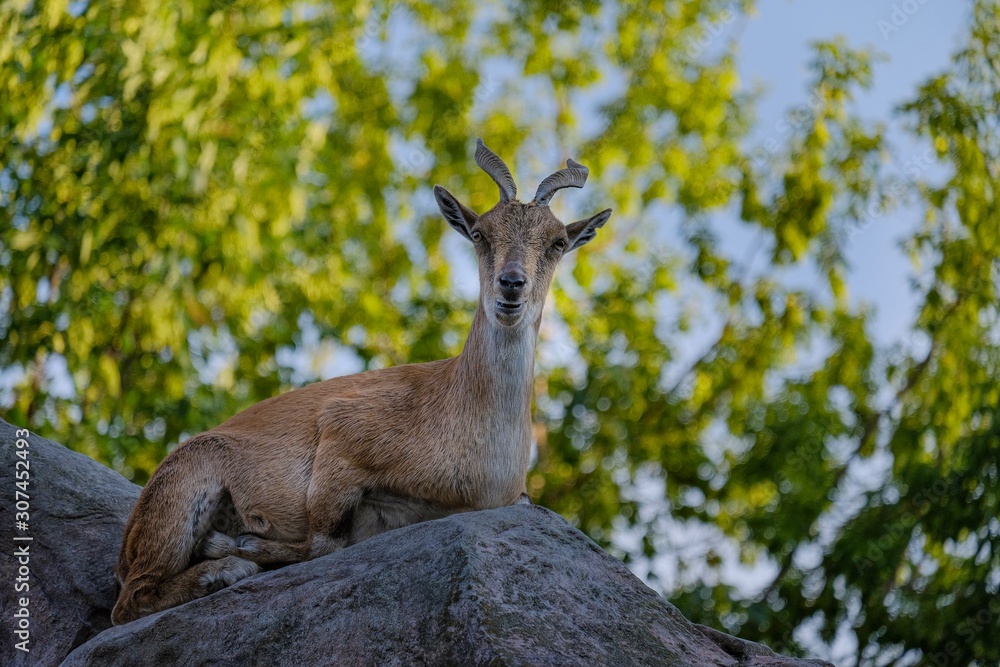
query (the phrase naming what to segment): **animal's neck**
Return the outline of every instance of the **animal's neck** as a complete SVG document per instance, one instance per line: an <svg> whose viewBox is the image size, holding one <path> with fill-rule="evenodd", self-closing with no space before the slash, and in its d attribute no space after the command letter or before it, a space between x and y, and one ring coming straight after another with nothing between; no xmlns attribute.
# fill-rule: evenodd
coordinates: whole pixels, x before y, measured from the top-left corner
<svg viewBox="0 0 1000 667"><path fill-rule="evenodd" d="M514 327L504 327L490 320L484 311L484 306L480 303L476 311L470 333L463 350L457 361L457 389L464 397L465 402L484 414L494 413L502 416L509 423L530 418L530 406L533 378L534 358L537 327L526 321Z"/></svg>

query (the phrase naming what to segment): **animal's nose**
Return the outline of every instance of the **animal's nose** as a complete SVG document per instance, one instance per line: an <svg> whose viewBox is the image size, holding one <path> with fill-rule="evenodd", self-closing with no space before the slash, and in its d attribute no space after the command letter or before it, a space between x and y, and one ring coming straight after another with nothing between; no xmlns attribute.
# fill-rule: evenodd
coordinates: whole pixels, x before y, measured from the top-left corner
<svg viewBox="0 0 1000 667"><path fill-rule="evenodd" d="M526 283L527 278L523 270L514 266L513 268L506 268L501 274L499 278L499 283L502 288L509 289L522 289Z"/></svg>

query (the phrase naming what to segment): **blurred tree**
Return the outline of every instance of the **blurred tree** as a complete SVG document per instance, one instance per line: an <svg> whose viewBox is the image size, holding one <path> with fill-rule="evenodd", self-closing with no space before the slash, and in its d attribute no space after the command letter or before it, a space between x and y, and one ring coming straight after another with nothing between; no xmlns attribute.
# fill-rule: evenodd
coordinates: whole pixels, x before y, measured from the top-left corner
<svg viewBox="0 0 1000 667"><path fill-rule="evenodd" d="M934 159L904 165L902 174L883 173L866 201L864 183L872 172L858 160L877 142L843 121L826 149L809 149L817 137L811 129L802 142L821 166L813 188L846 201L843 216L832 208L819 225L834 236L834 248L817 248L816 259L842 274L838 237L851 239L872 223L870 214L895 197L910 204L924 221L905 242L915 262L914 289L921 305L908 339L891 349L873 350L863 320L835 306L824 361L815 372L783 382L774 393L731 409L728 426L745 443L726 457L731 471L717 496L725 523L737 526L737 536L777 557L779 573L763 594L752 600L724 600L725 590L713 591L715 614L729 605L732 623L748 636L765 636L775 643L800 643L808 636L855 646L853 655L839 664L987 665L1000 663L1000 646L991 638L1000 635L1000 514L998 405L1000 368L997 285L1000 277L1000 212L996 206L1000 171L1000 2L985 0L974 2L970 35L952 70L925 83L900 114ZM835 82L866 68L823 46L816 70L821 73L819 91L837 98ZM784 206L794 165L776 199L761 205L744 189L744 216L777 230L787 223ZM784 163L801 162L795 142ZM810 227L792 221L802 235ZM836 304L839 280L831 280ZM839 74L837 63L851 65Z"/></svg>
<svg viewBox="0 0 1000 667"><path fill-rule="evenodd" d="M495 188L469 159L478 135L508 160L524 192L571 155L595 174L586 190L558 201L565 219L611 204L617 213L602 237L562 269L544 325L538 363L538 459L528 489L656 583L657 561L670 560L678 575L659 584L687 615L789 651L827 655L836 636L858 648L844 664L997 664L1000 633L997 378L998 136L999 2L976 0L968 44L950 71L924 85L900 114L950 174L938 182L929 168L894 177L881 130L852 116L852 96L872 83L872 58L838 41L817 45L809 100L761 147L747 144L752 99L740 89L733 50L718 29L753 9L750 1L696 0L644 3L404 3L15 1L0 5L0 376L7 419L39 429L143 482L170 447L261 399L332 373L455 355L471 318L471 255L438 218L429 185L442 182L480 211L494 204ZM885 350L872 343L866 312L846 296L844 248L879 215L902 201L923 210L924 224L908 241L921 308L909 341ZM725 575L735 562L771 564L770 583L751 592ZM736 257L724 235L736 224L755 241L747 258ZM807 289L784 278L793 270L815 276ZM751 270L755 253L768 255L766 270Z"/></svg>

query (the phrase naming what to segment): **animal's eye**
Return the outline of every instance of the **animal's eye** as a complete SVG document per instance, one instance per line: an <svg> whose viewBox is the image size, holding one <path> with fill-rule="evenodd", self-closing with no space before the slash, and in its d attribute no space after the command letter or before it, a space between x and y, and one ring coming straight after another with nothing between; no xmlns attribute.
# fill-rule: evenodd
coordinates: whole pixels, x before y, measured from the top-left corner
<svg viewBox="0 0 1000 667"><path fill-rule="evenodd" d="M552 244L551 248L556 251L562 252L566 248L567 244L566 240L561 238L557 238Z"/></svg>
<svg viewBox="0 0 1000 667"><path fill-rule="evenodd" d="M472 230L470 234L471 238L474 242L478 242L482 240L483 237L481 232L478 230Z"/></svg>

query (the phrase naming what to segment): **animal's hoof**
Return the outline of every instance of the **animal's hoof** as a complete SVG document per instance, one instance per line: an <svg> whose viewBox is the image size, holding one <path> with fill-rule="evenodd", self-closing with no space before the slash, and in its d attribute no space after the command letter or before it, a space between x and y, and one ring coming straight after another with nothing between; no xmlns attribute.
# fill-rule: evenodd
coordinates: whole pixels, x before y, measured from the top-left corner
<svg viewBox="0 0 1000 667"><path fill-rule="evenodd" d="M229 556L222 560L229 562L222 569L219 574L220 578L224 581L226 586L231 585L242 579L249 577L260 572L260 567L254 562L234 556Z"/></svg>
<svg viewBox="0 0 1000 667"><path fill-rule="evenodd" d="M260 552L259 538L253 535L243 534L237 537L234 542L235 545L236 553L241 554L254 555Z"/></svg>
<svg viewBox="0 0 1000 667"><path fill-rule="evenodd" d="M215 562L215 567L201 577L201 584L208 593L213 593L259 572L260 568L256 563L234 556L227 556Z"/></svg>
<svg viewBox="0 0 1000 667"><path fill-rule="evenodd" d="M236 541L231 536L215 531L213 531L204 537L199 547L199 552L203 557L213 559L218 559L235 554L237 547Z"/></svg>

